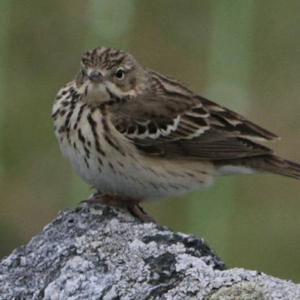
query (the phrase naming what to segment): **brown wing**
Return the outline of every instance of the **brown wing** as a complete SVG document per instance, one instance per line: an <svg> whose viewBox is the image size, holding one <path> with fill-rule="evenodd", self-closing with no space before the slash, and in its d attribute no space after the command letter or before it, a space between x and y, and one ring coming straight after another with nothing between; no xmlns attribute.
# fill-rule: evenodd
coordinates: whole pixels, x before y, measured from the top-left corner
<svg viewBox="0 0 300 300"><path fill-rule="evenodd" d="M112 116L112 121L117 130L133 142L140 151L145 152L149 155L160 155L171 158L185 158L201 160L220 160L254 156L271 153L270 149L255 142L257 140L265 141L277 139L277 136L249 121L236 113L202 97L193 94L188 89L167 90L164 86L164 90L155 94L133 99L125 103L114 109Z"/></svg>

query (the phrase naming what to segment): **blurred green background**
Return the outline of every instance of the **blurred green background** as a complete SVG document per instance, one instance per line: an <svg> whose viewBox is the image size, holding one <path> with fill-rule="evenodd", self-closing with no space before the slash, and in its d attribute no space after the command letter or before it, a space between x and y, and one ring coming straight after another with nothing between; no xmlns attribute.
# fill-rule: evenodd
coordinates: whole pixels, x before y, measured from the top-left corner
<svg viewBox="0 0 300 300"><path fill-rule="evenodd" d="M59 210L75 206L92 192L72 171L69 164L60 153L53 132L50 114L54 96L62 85L73 78L78 69L80 56L83 51L98 46L111 46L132 52L144 65L179 79L204 96L236 110L283 137L283 141L273 146L277 153L300 162L300 1L248 0L188 1L162 0L48 1L24 1L2 0L0 4L0 195L0 256L6 255L16 247L26 242L56 215ZM146 204L147 210L161 223L174 229L204 237L228 265L255 269L280 277L300 281L300 186L299 181L272 175L266 176L252 176L228 177L218 181L214 188L178 199Z"/></svg>

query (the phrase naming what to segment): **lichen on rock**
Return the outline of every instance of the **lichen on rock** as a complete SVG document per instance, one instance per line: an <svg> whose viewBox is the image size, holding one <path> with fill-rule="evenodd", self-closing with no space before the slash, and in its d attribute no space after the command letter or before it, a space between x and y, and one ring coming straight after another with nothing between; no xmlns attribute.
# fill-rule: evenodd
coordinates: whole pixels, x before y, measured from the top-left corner
<svg viewBox="0 0 300 300"><path fill-rule="evenodd" d="M221 259L217 257L204 240L181 233L175 233L164 227L151 223L141 223L128 214L125 210L98 205L92 206L84 204L77 208L63 212L39 234L26 245L14 250L12 254L2 260L0 264L0 299L131 299L273 299L300 299L300 285L277 279L257 272L240 269L226 269Z"/></svg>

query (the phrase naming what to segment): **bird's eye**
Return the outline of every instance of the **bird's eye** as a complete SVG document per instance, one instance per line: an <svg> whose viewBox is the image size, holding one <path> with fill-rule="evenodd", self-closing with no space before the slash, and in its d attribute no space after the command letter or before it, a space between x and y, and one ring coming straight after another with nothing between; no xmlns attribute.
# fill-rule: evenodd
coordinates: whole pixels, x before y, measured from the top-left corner
<svg viewBox="0 0 300 300"><path fill-rule="evenodd" d="M119 68L115 73L116 78L120 80L122 80L125 76L125 71L123 69Z"/></svg>

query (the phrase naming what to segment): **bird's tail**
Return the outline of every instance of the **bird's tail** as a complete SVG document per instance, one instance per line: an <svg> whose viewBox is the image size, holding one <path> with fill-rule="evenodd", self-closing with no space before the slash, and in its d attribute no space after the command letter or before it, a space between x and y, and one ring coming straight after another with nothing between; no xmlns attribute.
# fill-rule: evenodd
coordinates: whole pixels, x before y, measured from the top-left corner
<svg viewBox="0 0 300 300"><path fill-rule="evenodd" d="M223 165L241 167L247 168L250 170L261 172L265 172L277 174L298 179L300 179L300 164L287 160L275 155L271 154L264 155L252 157L242 158L225 162Z"/></svg>

